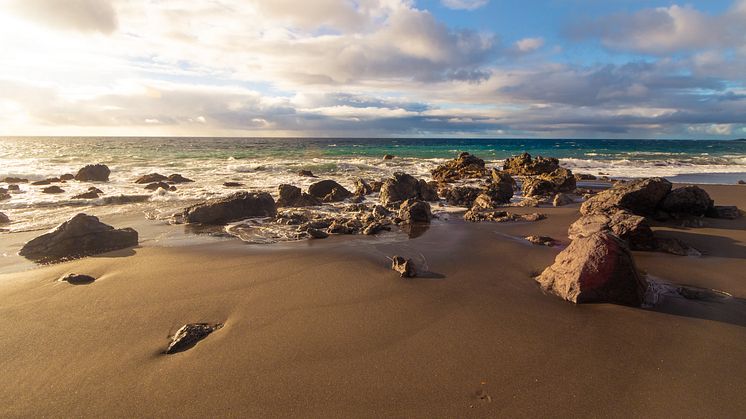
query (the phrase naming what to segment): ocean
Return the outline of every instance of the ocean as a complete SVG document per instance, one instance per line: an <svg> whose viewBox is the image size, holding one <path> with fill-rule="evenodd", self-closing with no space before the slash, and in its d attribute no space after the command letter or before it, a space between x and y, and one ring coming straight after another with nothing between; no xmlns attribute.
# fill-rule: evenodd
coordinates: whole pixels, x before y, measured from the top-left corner
<svg viewBox="0 0 746 419"><path fill-rule="evenodd" d="M90 201L71 200L72 195L85 191L91 184L74 182L59 184L66 192L58 195L41 194L41 188L25 185L8 200L0 202L0 210L14 220L8 230L15 231L49 228L79 212L90 212L98 215L138 211L153 219L168 219L172 213L192 203L235 191L221 186L228 181L243 183L246 190L275 192L278 185L284 183L305 187L317 179L297 176L298 170L309 170L319 177L334 179L351 189L356 178L380 179L400 170L428 180L431 168L465 150L482 158L491 166L500 167L505 158L526 151L533 155L558 157L563 165L577 173L606 174L614 178L660 176L676 182L733 184L746 177L746 141L642 140L452 139L419 138L415 139L223 138L3 137L0 141L0 179L10 176L39 180L75 172L85 164L104 163L112 169L110 182L96 186L105 192L102 198ZM181 185L173 192L150 192L134 182L139 176L154 172L165 174L179 173L197 182ZM393 160L382 160L384 153L396 156Z"/></svg>

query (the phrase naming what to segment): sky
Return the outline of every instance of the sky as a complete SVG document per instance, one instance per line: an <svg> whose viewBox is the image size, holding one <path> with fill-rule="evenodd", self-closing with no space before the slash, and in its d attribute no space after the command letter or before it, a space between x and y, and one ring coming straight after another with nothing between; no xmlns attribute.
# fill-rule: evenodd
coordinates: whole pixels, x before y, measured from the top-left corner
<svg viewBox="0 0 746 419"><path fill-rule="evenodd" d="M233 136L616 138L669 138L724 139L746 137L746 0L663 1L649 0L307 0L0 0L0 135Z"/></svg>

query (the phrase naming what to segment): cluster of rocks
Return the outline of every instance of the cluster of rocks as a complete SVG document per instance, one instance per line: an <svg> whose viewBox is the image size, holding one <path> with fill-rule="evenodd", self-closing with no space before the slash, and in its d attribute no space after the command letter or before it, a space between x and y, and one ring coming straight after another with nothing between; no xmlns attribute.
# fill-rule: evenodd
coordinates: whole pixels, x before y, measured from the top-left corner
<svg viewBox="0 0 746 419"><path fill-rule="evenodd" d="M662 178L647 178L619 184L596 195L581 205L581 218L571 225L568 232L571 244L557 256L556 261L536 278L544 289L574 303L593 302L609 302L637 306L643 303L648 285L636 269L631 250L657 250L679 255L699 256L699 252L677 239L657 237L651 229L648 217L660 220L679 219L683 217L724 216L730 219L741 215L736 207L717 207L707 193L699 187L691 186L673 189L671 183Z"/></svg>
<svg viewBox="0 0 746 419"><path fill-rule="evenodd" d="M161 189L168 191L177 191L175 184L190 183L195 182L192 180L184 177L180 174L172 174L168 176L162 175L158 173L151 173L142 176L135 180L135 184L146 184L145 189L148 190L155 191Z"/></svg>
<svg viewBox="0 0 746 419"><path fill-rule="evenodd" d="M486 176L489 172L485 167L485 161L467 152L463 152L455 159L440 165L431 171L432 177L435 181L442 182L450 182L455 180L468 179L478 179Z"/></svg>
<svg viewBox="0 0 746 419"><path fill-rule="evenodd" d="M32 186L45 186L40 192L47 194L61 194L67 192L61 186L51 184L58 183L65 183L69 181L76 180L82 182L105 182L109 180L110 170L106 165L99 164L88 165L80 169L75 175L71 174L64 174L58 177L52 177L41 180L30 182L28 179L15 177L5 177L2 182L8 183L8 189L0 188L0 201L12 198L9 192L20 192L20 188L19 184L28 183ZM103 193L99 188L91 187L84 193L79 194L72 197L74 199L92 199L96 198Z"/></svg>

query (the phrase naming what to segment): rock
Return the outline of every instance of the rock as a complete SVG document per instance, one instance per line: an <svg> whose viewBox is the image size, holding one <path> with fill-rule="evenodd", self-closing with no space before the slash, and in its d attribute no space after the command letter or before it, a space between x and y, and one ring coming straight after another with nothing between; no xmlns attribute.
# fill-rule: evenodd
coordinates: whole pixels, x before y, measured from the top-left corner
<svg viewBox="0 0 746 419"><path fill-rule="evenodd" d="M97 279L93 277L88 275L71 273L60 279L60 281L67 282L74 285L83 285L92 283Z"/></svg>
<svg viewBox="0 0 746 419"><path fill-rule="evenodd" d="M53 182L49 179L44 179L46 180L35 181L31 183L31 185L36 186L42 186L49 185Z"/></svg>
<svg viewBox="0 0 746 419"><path fill-rule="evenodd" d="M99 197L98 193L91 191L90 191L76 195L73 196L72 199L95 199Z"/></svg>
<svg viewBox="0 0 746 419"><path fill-rule="evenodd" d="M184 351L193 347L201 340L205 338L213 332L223 327L222 323L211 324L209 323L191 323L183 326L174 334L165 352L167 354L172 354Z"/></svg>
<svg viewBox="0 0 746 419"><path fill-rule="evenodd" d="M2 201L7 200L11 198L11 195L7 193L3 192L0 192L0 201Z"/></svg>
<svg viewBox="0 0 746 419"><path fill-rule="evenodd" d="M380 201L383 205L387 205L399 203L408 199L415 199L427 201L434 201L438 200L438 194L430 184L423 180L419 180L408 174L401 172L395 172L393 176L385 180L380 189Z"/></svg>
<svg viewBox="0 0 746 419"><path fill-rule="evenodd" d="M735 219L740 218L742 214L738 207L734 206L711 206L707 211L705 215L708 217L713 218L729 219L731 220Z"/></svg>
<svg viewBox="0 0 746 419"><path fill-rule="evenodd" d="M309 185L308 194L314 197L321 199L325 202L336 202L341 201L353 195L352 193L336 182L332 180L323 180Z"/></svg>
<svg viewBox="0 0 746 419"><path fill-rule="evenodd" d="M746 181L744 180L739 180L737 183L740 185L746 185ZM7 183L7 180L6 181Z"/></svg>
<svg viewBox="0 0 746 419"><path fill-rule="evenodd" d="M611 214L594 214L581 217L569 227L568 236L571 240L575 240L579 238L588 237L603 231L610 231L618 237L625 241L632 250L654 250L657 246L653 231L645 218L621 210Z"/></svg>
<svg viewBox="0 0 746 419"><path fill-rule="evenodd" d="M373 192L372 187L368 183L368 182L361 178L357 178L355 182L355 190L354 195L360 197L368 195Z"/></svg>
<svg viewBox="0 0 746 419"><path fill-rule="evenodd" d="M149 184L166 181L169 178L165 176L158 173L147 174L142 176L135 181L136 184Z"/></svg>
<svg viewBox="0 0 746 419"><path fill-rule="evenodd" d="M306 231L311 238L316 239L322 239L326 238L330 235L329 234L321 230L314 228L310 228L306 230Z"/></svg>
<svg viewBox="0 0 746 419"><path fill-rule="evenodd" d="M194 205L185 209L183 215L186 222L191 223L214 224L223 224L252 217L274 217L276 214L276 209L275 202L271 195L265 192L258 193L238 192L227 197L210 200L199 204Z"/></svg>
<svg viewBox="0 0 746 419"><path fill-rule="evenodd" d="M382 205L375 205L372 211L372 215L377 219L382 219L391 215L391 211L390 211L385 207Z"/></svg>
<svg viewBox="0 0 746 419"><path fill-rule="evenodd" d="M400 256L395 256L391 258L392 262L391 269L399 273L401 278L409 278L416 277L417 273L415 265L411 259L406 259Z"/></svg>
<svg viewBox="0 0 746 419"><path fill-rule="evenodd" d="M550 237L546 236L528 236L524 238L532 244L547 246L553 246L556 242L556 240Z"/></svg>
<svg viewBox="0 0 746 419"><path fill-rule="evenodd" d="M279 198L277 202L277 207L298 207L319 206L322 204L319 199L304 192L299 188L292 185L282 184L278 186L279 192Z"/></svg>
<svg viewBox="0 0 746 419"><path fill-rule="evenodd" d="M20 191L20 186L16 184L11 184L9 185L8 186L8 190L11 191Z"/></svg>
<svg viewBox="0 0 746 419"><path fill-rule="evenodd" d="M64 193L65 191L61 188L57 186L48 186L50 187L43 188L42 191L43 193L50 194L55 194Z"/></svg>
<svg viewBox="0 0 746 419"><path fill-rule="evenodd" d="M419 199L430 202L434 202L439 200L439 197L434 182L428 182L421 178L418 182L419 183L418 196Z"/></svg>
<svg viewBox="0 0 746 419"><path fill-rule="evenodd" d="M177 184L188 183L192 183L195 181L184 177L180 174L173 174L169 176L168 175L167 181L170 183Z"/></svg>
<svg viewBox="0 0 746 419"><path fill-rule="evenodd" d="M80 169L75 176L75 180L82 181L108 181L111 172L109 168L105 165L101 164L96 164L94 165L88 165Z"/></svg>
<svg viewBox="0 0 746 419"><path fill-rule="evenodd" d="M62 181L67 181L74 180L75 176L72 174L64 174L59 177L59 179Z"/></svg>
<svg viewBox="0 0 746 419"><path fill-rule="evenodd" d="M524 179L522 187L524 196L541 196L552 195L561 192L572 192L576 187L575 179L570 170L562 168L559 168L549 173L545 173L534 177Z"/></svg>
<svg viewBox="0 0 746 419"><path fill-rule="evenodd" d="M95 187L89 187L87 191L88 192L90 192L98 194L103 194L103 191Z"/></svg>
<svg viewBox="0 0 746 419"><path fill-rule="evenodd" d="M386 154L383 156L383 160L391 160L395 158L395 156L394 155Z"/></svg>
<svg viewBox="0 0 746 419"><path fill-rule="evenodd" d="M559 169L559 160L555 158L546 158L539 156L534 159L527 153L523 153L520 155L512 157L506 160L503 166L503 170L509 174L526 176L533 175L547 174Z"/></svg>
<svg viewBox="0 0 746 419"><path fill-rule="evenodd" d="M656 250L667 253L673 254L679 256L691 256L698 257L702 255L701 252L678 239L674 238L656 238Z"/></svg>
<svg viewBox="0 0 746 419"><path fill-rule="evenodd" d="M10 223L10 221L9 217L5 214L1 212L0 213L0 224L5 224Z"/></svg>
<svg viewBox="0 0 746 419"><path fill-rule="evenodd" d="M467 186L457 186L455 187L446 189L441 191L441 192L449 205L467 207L471 207L475 201L484 191L482 188Z"/></svg>
<svg viewBox="0 0 746 419"><path fill-rule="evenodd" d="M43 263L92 255L134 246L138 245L138 233L130 228L118 229L103 223L96 217L80 213L60 225L52 231L42 235L26 243L19 252L20 255L32 260Z"/></svg>
<svg viewBox="0 0 746 419"><path fill-rule="evenodd" d="M313 178L317 177L311 171L307 170L300 170L298 173L299 176L307 177L311 177Z"/></svg>
<svg viewBox="0 0 746 419"><path fill-rule="evenodd" d="M13 184L24 183L28 183L29 181L28 179L15 177L7 177L3 179L4 184L5 183Z"/></svg>
<svg viewBox="0 0 746 419"><path fill-rule="evenodd" d="M508 203L513 196L516 183L512 176L506 172L493 169L492 168L491 175L492 182L489 188L489 194L493 201L501 203Z"/></svg>
<svg viewBox="0 0 746 419"><path fill-rule="evenodd" d="M413 199L409 199L401 203L399 210L398 217L405 223L428 223L432 220L431 206L426 202Z"/></svg>
<svg viewBox="0 0 746 419"><path fill-rule="evenodd" d="M608 302L632 306L641 306L648 285L640 275L637 270L628 247L623 241L611 233L604 231L585 237L576 239L564 250L557 255L554 264L545 269L536 279L544 290L553 293L570 302L577 303Z"/></svg>
<svg viewBox="0 0 746 419"><path fill-rule="evenodd" d="M499 223L504 222L522 221L527 222L533 222L545 219L546 215L538 213L524 214L516 214L501 210L489 209L482 209L477 207L473 207L464 214L464 220L472 222L481 222L486 221Z"/></svg>
<svg viewBox="0 0 746 419"><path fill-rule="evenodd" d="M390 229L387 224L382 223L382 222L375 221L370 223L363 229L362 233L366 235L373 235L377 234L382 231L386 230L390 230Z"/></svg>
<svg viewBox="0 0 746 419"><path fill-rule="evenodd" d="M224 182L223 185L225 187L241 187L245 185L243 183L235 182Z"/></svg>
<svg viewBox="0 0 746 419"><path fill-rule="evenodd" d="M327 229L328 233L333 234L350 234L354 233L354 229L347 225L347 221L343 219L341 220L335 220L331 223Z"/></svg>
<svg viewBox="0 0 746 419"><path fill-rule="evenodd" d="M591 174L575 174L574 176L577 182L578 181L584 181L595 180L598 178L597 177Z"/></svg>
<svg viewBox="0 0 746 419"><path fill-rule="evenodd" d="M169 190L175 190L177 189L173 186L165 182L156 182L146 185L145 188L146 190L150 190L152 191L160 189Z"/></svg>
<svg viewBox="0 0 746 419"><path fill-rule="evenodd" d="M558 207L573 204L574 200L568 195L563 193L559 193L554 196L553 202L553 206Z"/></svg>
<svg viewBox="0 0 746 419"><path fill-rule="evenodd" d="M672 184L668 181L661 178L648 178L636 180L622 184L618 184L610 189L600 192L582 204L580 211L584 215L596 213L615 212L619 209L625 209L637 215L654 215L658 206L664 199L671 190Z"/></svg>
<svg viewBox="0 0 746 419"><path fill-rule="evenodd" d="M699 187L695 186L688 186L671 190L659 205L662 210L672 214L686 214L690 215L701 216L705 214L709 208L713 206L714 202L710 197L708 193Z"/></svg>
<svg viewBox="0 0 746 419"><path fill-rule="evenodd" d="M488 173L485 167L485 161L467 152L463 152L455 159L447 162L437 167L431 173L434 180L444 182L449 182L462 179L469 179L485 177Z"/></svg>

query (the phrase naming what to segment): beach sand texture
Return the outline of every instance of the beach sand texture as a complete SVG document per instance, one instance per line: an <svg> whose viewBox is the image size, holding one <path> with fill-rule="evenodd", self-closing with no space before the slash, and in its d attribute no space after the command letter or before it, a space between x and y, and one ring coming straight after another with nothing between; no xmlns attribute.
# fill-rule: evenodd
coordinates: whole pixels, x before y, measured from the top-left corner
<svg viewBox="0 0 746 419"><path fill-rule="evenodd" d="M656 228L661 234L680 238L704 252L704 257L682 257L658 253L634 252L638 267L652 277L674 283L723 290L733 297L708 301L669 298L653 310L605 304L574 305L542 292L531 277L552 263L561 247L532 246L519 238L528 235L548 235L567 245L567 226L578 217L578 205L541 209L549 218L535 223L474 224L457 221L434 225L423 235L408 241L388 242L365 236L267 246L246 245L236 240L169 248L146 242L140 247L0 276L0 417L626 417L744 417L746 403L746 220L709 220L703 228ZM186 352L164 355L170 336L184 323L210 322L226 324ZM405 281L389 268L388 255L408 256L429 269L425 276ZM718 205L746 206L746 188L735 186L704 186ZM86 286L57 281L70 272L92 275L98 280ZM17 251L19 236L0 235L2 249ZM515 212L535 212L532 208L518 208Z"/></svg>

